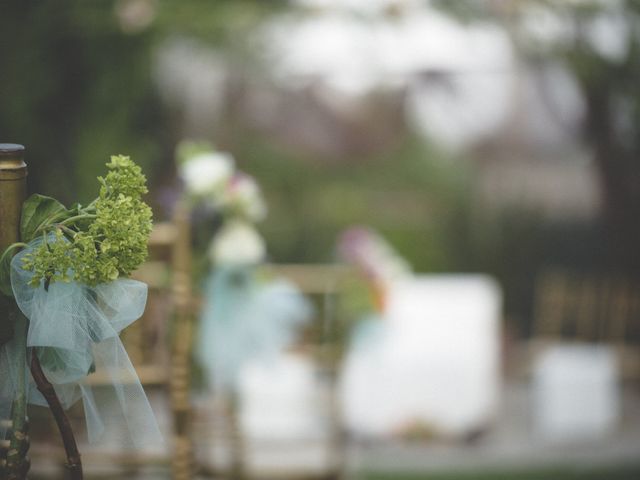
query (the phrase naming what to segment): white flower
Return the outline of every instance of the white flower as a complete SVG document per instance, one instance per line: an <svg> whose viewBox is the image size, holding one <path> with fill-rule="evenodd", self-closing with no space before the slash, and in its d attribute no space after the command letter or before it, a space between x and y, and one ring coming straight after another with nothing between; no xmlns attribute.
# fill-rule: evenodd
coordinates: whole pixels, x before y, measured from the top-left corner
<svg viewBox="0 0 640 480"><path fill-rule="evenodd" d="M214 194L218 190L219 190L229 181L233 174L234 170L234 162L232 157L229 153L213 152L211 153L203 153L190 158L180 165L179 172L185 184L187 191L194 195Z"/></svg>
<svg viewBox="0 0 640 480"><path fill-rule="evenodd" d="M223 226L219 233L214 238L209 249L209 256L212 262L219 264L254 264L260 262L264 257L266 248L262 237L251 224L240 220L232 220Z"/></svg>
<svg viewBox="0 0 640 480"><path fill-rule="evenodd" d="M253 221L259 221L265 218L267 209L259 187L254 178L244 173L238 173L230 180L228 188L228 203L240 214Z"/></svg>

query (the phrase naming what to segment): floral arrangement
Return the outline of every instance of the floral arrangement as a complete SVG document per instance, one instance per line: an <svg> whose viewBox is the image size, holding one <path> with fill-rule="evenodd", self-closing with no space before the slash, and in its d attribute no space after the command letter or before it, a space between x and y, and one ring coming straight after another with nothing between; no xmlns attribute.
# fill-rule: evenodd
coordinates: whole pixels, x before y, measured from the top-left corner
<svg viewBox="0 0 640 480"><path fill-rule="evenodd" d="M355 267L364 277L371 290L373 302L377 310L382 311L385 305L386 292L392 282L412 276L411 268L407 261L399 255L389 243L378 233L367 227L354 226L345 230L339 237L337 247L339 257L346 263Z"/></svg>
<svg viewBox="0 0 640 480"><path fill-rule="evenodd" d="M234 160L230 154L216 151L208 144L186 142L178 147L178 169L185 188L185 195L192 209L205 208L203 230L217 219L220 225L216 231L207 230L207 255L209 263L203 284L203 298L196 352L205 381L217 392L234 393L241 368L252 359L274 357L294 341L300 330L311 318L312 306L294 285L282 279L266 278L258 273L257 266L265 257L266 245L254 225L266 216L266 206L257 182L249 175L236 169Z"/></svg>
<svg viewBox="0 0 640 480"><path fill-rule="evenodd" d="M208 255L211 262L221 264L255 264L262 260L265 254L265 246L262 238L255 228L255 224L265 218L267 209L258 184L253 177L236 169L233 157L228 153L216 151L209 143L183 142L177 148L178 172L184 184L186 197L193 208L202 207L211 214L219 216L222 224L219 230L211 236L208 248Z"/></svg>
<svg viewBox="0 0 640 480"><path fill-rule="evenodd" d="M22 268L33 273L29 285L36 287L42 283L48 286L52 282L60 281L68 283L72 280L92 286L115 280L121 276L127 276L145 260L147 253L147 242L152 226L152 213L150 207L140 199L147 192L146 179L141 170L128 156L113 156L106 166L110 170L106 176L97 178L101 185L98 198L85 207L77 204L68 209L55 199L37 194L31 196L23 205L21 228L21 243L14 244L5 251L1 261L0 288L5 295L14 295L10 284L9 263L16 248L25 248L28 243L41 239L37 246L22 257Z"/></svg>
<svg viewBox="0 0 640 480"><path fill-rule="evenodd" d="M107 420L122 433L122 443L137 447L146 446L149 438L160 438L159 430L143 389L119 338L120 331L140 317L144 311L147 295L147 284L126 278L146 259L148 238L152 227L152 211L141 197L147 192L146 179L141 170L128 156L111 156L106 176L98 178L100 188L98 197L86 206L75 204L68 208L53 198L34 194L23 203L20 227L21 241L7 248L0 259L0 291L8 297L13 297L17 308L14 315L15 333L0 349L0 417L17 412L17 399L34 404L51 407L65 441L65 448L69 448L72 434L63 420L64 410L79 400L83 401L90 442L100 441ZM96 401L86 377L96 371L102 371L112 384L101 387L101 399L111 395L108 414L102 412L101 402ZM33 378L25 383L25 372L29 368ZM67 455L78 460L72 467L79 467L79 455ZM120 405L120 412L114 415L113 405ZM30 355L18 353L26 348Z"/></svg>
<svg viewBox="0 0 640 480"><path fill-rule="evenodd" d="M411 269L406 260L402 258L386 240L376 232L369 228L363 227L351 227L343 232L338 241L338 253L343 260L354 265L370 278L375 281L386 283L411 275Z"/></svg>

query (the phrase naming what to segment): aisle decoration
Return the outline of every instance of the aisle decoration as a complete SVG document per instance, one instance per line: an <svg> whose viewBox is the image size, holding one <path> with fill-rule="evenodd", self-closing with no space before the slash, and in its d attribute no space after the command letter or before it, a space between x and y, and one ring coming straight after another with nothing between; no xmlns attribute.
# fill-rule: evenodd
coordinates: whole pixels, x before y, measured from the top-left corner
<svg viewBox="0 0 640 480"><path fill-rule="evenodd" d="M266 205L258 185L254 178L236 168L234 159L229 153L216 151L211 145L205 142L193 142L187 141L181 143L177 149L178 173L184 185L185 196L193 209L206 209L210 214L216 214L228 219L240 219L252 224L262 221L266 215Z"/></svg>
<svg viewBox="0 0 640 480"><path fill-rule="evenodd" d="M206 237L206 256L208 260L204 283L204 301L201 316L197 355L209 385L225 391L233 391L241 368L251 359L273 357L293 342L298 331L310 318L311 306L295 286L281 279L269 279L259 276L258 267L264 260L266 253L264 240L255 227L255 223L263 220L266 214L266 206L257 183L252 177L235 169L235 163L230 154L216 151L206 144L184 143L178 149L179 172L185 186L185 192L194 212L204 211Z"/></svg>
<svg viewBox="0 0 640 480"><path fill-rule="evenodd" d="M339 258L346 263L355 267L362 275L370 289L373 302L378 313L382 313L384 310L387 292L391 284L401 279L410 277L412 273L410 266L379 233L369 228L361 226L354 226L345 230L339 237L337 247Z"/></svg>
<svg viewBox="0 0 640 480"><path fill-rule="evenodd" d="M69 208L52 198L34 194L24 203L21 221L21 243L14 244L5 251L0 262L0 289L4 295L13 296L20 310L29 321L27 338L28 356L37 355L44 374L53 387L65 410L82 398L89 440L94 443L102 439L105 423L120 433L119 444L137 447L148 446L149 438L161 439L155 419L141 384L119 337L119 333L143 314L147 296L147 284L126 278L146 259L148 238L152 225L152 212L141 196L147 192L146 179L141 170L128 156L113 156L107 166L107 176L97 178L101 185L98 198L86 206L76 204ZM20 387L19 377L26 369L15 363L15 338L0 347L0 416L5 418ZM27 385L28 403L47 406L46 400L29 378ZM100 389L99 395L93 391L87 379L92 373L106 379L109 386ZM116 412L111 408L106 415L106 407L119 406Z"/></svg>

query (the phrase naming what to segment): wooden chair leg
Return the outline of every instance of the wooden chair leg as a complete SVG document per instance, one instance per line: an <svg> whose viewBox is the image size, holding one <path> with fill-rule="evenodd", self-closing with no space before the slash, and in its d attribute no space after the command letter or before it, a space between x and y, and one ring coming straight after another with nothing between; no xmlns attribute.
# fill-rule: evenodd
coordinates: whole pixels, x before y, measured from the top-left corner
<svg viewBox="0 0 640 480"><path fill-rule="evenodd" d="M245 445L239 413L240 405L238 396L235 396L231 399L229 412L231 459L229 476L233 480L245 480L246 476L245 453Z"/></svg>
<svg viewBox="0 0 640 480"><path fill-rule="evenodd" d="M178 324L176 331L176 349L173 362L171 376L171 398L174 427L173 449L172 456L172 471L174 480L186 480L192 478L194 468L193 453L193 446L191 436L191 426L192 414L190 400L190 350L188 346L191 342L191 322L185 321Z"/></svg>
<svg viewBox="0 0 640 480"><path fill-rule="evenodd" d="M176 309L175 326L170 386L171 392L171 400L174 423L174 440L172 462L173 479L178 480L189 480L194 472L194 452L191 434L192 411L190 399L191 369L191 354L193 347L193 324L191 286L191 265L189 209L187 204L183 202L177 206L174 220L177 230L176 244L173 254L173 299Z"/></svg>

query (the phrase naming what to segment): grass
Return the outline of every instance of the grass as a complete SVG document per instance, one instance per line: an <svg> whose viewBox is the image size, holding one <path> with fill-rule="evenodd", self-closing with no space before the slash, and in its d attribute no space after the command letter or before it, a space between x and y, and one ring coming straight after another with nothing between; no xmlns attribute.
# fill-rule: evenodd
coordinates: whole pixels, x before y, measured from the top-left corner
<svg viewBox="0 0 640 480"><path fill-rule="evenodd" d="M516 471L482 472L471 472L457 473L453 472L441 473L381 473L365 472L357 476L357 480L636 480L640 479L640 465L631 467L615 467L604 469L590 469L582 468Z"/></svg>

